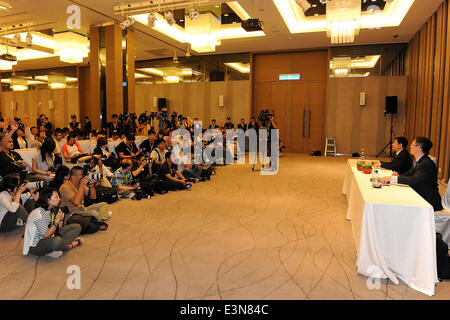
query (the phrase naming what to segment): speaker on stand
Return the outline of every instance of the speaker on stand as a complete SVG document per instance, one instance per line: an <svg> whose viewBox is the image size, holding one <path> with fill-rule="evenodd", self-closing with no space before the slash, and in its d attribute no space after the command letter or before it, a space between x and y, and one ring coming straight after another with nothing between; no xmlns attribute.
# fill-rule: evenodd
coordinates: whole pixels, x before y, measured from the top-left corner
<svg viewBox="0 0 450 320"><path fill-rule="evenodd" d="M385 115L390 114L391 118L390 133L390 139L388 143L385 146L377 155L379 158L381 154L386 153L388 146L389 148L389 156L392 157L392 150L393 126L393 122L394 116L397 112L398 110L398 97L396 96L387 96L386 99L386 105L384 113Z"/></svg>

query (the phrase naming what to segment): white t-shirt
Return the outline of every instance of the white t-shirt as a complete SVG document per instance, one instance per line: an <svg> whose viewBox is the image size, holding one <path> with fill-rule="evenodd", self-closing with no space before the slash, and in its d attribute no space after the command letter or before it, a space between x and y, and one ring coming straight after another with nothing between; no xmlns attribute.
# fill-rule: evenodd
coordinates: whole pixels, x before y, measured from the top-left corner
<svg viewBox="0 0 450 320"><path fill-rule="evenodd" d="M8 191L2 191L0 194L0 225L2 221L7 212L16 212L19 206L19 203L15 202L13 202L13 200L11 196Z"/></svg>
<svg viewBox="0 0 450 320"><path fill-rule="evenodd" d="M52 154L50 158L47 154L46 159L47 160L42 161L42 158L40 150L39 149L33 157L34 162L35 161L37 169L42 171L47 172L49 168L54 166L54 155Z"/></svg>

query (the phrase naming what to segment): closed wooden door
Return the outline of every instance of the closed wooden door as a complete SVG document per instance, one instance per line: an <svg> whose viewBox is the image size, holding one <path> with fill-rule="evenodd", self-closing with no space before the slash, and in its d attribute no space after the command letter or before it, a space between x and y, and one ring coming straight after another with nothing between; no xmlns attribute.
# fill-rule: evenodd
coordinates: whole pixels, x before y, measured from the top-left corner
<svg viewBox="0 0 450 320"><path fill-rule="evenodd" d="M289 150L297 152L305 152L305 142L307 135L307 119L308 114L306 112L307 108L308 96L308 87L307 83L297 82L291 82L292 89L291 92L291 100L292 102L290 108L290 124L291 130L290 135L289 144L285 143L285 145L289 145Z"/></svg>
<svg viewBox="0 0 450 320"><path fill-rule="evenodd" d="M290 113L290 97L291 87L288 82L272 82L272 99L271 108L268 109L274 116L274 118L279 128L283 128L279 132L279 138L287 143L291 144L291 132L290 127L291 121L289 113Z"/></svg>
<svg viewBox="0 0 450 320"><path fill-rule="evenodd" d="M307 133L305 143L305 147L307 153L311 152L315 149L322 150L324 139L323 139L325 120L326 87L326 83L320 82L315 83L308 83L308 101L306 110L307 116Z"/></svg>

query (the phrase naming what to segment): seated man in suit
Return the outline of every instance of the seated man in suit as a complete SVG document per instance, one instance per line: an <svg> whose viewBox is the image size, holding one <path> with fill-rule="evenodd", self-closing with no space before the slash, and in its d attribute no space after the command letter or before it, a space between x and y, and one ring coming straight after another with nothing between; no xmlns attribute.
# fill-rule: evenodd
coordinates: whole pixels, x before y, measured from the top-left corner
<svg viewBox="0 0 450 320"><path fill-rule="evenodd" d="M441 197L438 188L438 171L436 165L429 157L429 152L433 144L427 137L416 137L411 145L411 153L415 159L414 163L410 170L404 174L400 175L396 172L391 176L382 178L381 182L386 183L390 182L409 185L412 188L429 203L433 206L434 211L441 211L443 208L441 202Z"/></svg>
<svg viewBox="0 0 450 320"><path fill-rule="evenodd" d="M374 165L375 167L379 167L391 170L396 172L400 174L400 175L406 173L411 168L412 162L411 155L407 150L408 140L404 137L396 137L392 144L392 150L396 152L391 162L376 161Z"/></svg>

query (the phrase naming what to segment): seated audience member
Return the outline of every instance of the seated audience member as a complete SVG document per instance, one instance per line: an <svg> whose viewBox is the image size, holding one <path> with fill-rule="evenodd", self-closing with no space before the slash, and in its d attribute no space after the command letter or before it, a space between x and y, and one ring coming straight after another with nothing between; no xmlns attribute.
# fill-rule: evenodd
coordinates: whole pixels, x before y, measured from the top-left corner
<svg viewBox="0 0 450 320"><path fill-rule="evenodd" d="M76 166L71 169L69 180L62 185L59 190L61 195L61 206L67 206L71 215L78 214L85 216L94 216L98 221L108 219L112 214L107 203L103 202L98 203L88 206L84 206L84 197L88 197L92 200L96 200L96 191L94 187L94 181L89 180L88 176L83 177L83 168L79 166Z"/></svg>
<svg viewBox="0 0 450 320"><path fill-rule="evenodd" d="M234 129L234 125L231 121L231 118L229 117L227 117L227 120L225 124L224 125L224 129Z"/></svg>
<svg viewBox="0 0 450 320"><path fill-rule="evenodd" d="M113 175L111 171L103 164L102 160L97 158L98 157L92 157L92 158L86 161L85 167L90 171L87 172L94 174L98 176L101 175L102 177L101 179L97 180L98 184L104 187L112 188L110 187L112 187L108 179L108 178L112 178Z"/></svg>
<svg viewBox="0 0 450 320"><path fill-rule="evenodd" d="M120 160L127 159L134 159L139 156L140 156L140 152L134 141L135 141L135 135L132 133L127 133L125 141L122 141L116 148L116 152L118 155Z"/></svg>
<svg viewBox="0 0 450 320"><path fill-rule="evenodd" d="M395 154L391 162L375 161L375 167L379 167L391 170L396 172L400 174L404 174L411 168L412 162L411 155L407 150L408 140L404 137L398 137L394 139L392 145L392 149L395 153Z"/></svg>
<svg viewBox="0 0 450 320"><path fill-rule="evenodd" d="M248 124L247 128L250 129L254 129L258 134L259 127L258 123L256 121L255 117L251 117L250 123Z"/></svg>
<svg viewBox="0 0 450 320"><path fill-rule="evenodd" d="M7 145L8 145L10 140L15 132L19 127L17 123L15 122L14 122L10 124L11 129L10 131L6 133L7 132L2 131L2 136L0 142L0 152L4 150L6 146ZM14 148L14 145L11 147ZM0 160L1 162L1 158L0 156ZM6 118L5 121L6 123Z"/></svg>
<svg viewBox="0 0 450 320"><path fill-rule="evenodd" d="M44 131L40 131L35 137L35 138L30 144L31 148L40 148L46 136L46 132Z"/></svg>
<svg viewBox="0 0 450 320"><path fill-rule="evenodd" d="M78 162L82 162L90 158L92 156L86 155L80 146L76 141L75 136L72 132L67 138L67 142L61 149L65 158L66 162L70 162L74 164Z"/></svg>
<svg viewBox="0 0 450 320"><path fill-rule="evenodd" d="M116 131L117 135L118 133L119 138L123 131L123 127L121 123L119 122L119 118L117 114L113 114L112 117L112 121L107 124L108 136L110 139L113 135L113 132Z"/></svg>
<svg viewBox="0 0 450 320"><path fill-rule="evenodd" d="M219 127L216 123L216 121L217 120L213 119L212 118L211 125L209 125L208 129L219 129Z"/></svg>
<svg viewBox="0 0 450 320"><path fill-rule="evenodd" d="M69 122L69 130L72 131L76 129L81 129L79 128L80 124L81 123L77 122L77 116L75 115L71 115L71 122Z"/></svg>
<svg viewBox="0 0 450 320"><path fill-rule="evenodd" d="M82 229L79 224L72 224L64 226L64 213L58 208L60 204L60 194L56 189L50 188L46 188L40 191L38 202L36 203L37 207L29 215L25 230L23 250L23 255L31 254L38 256L46 255L56 259L61 256L63 251L68 251L82 244L84 239L78 237ZM53 213L56 208L57 212Z"/></svg>
<svg viewBox="0 0 450 320"><path fill-rule="evenodd" d="M56 170L55 167L55 154L54 156L55 145L56 145L53 139L46 139L43 143L39 149L35 154L32 159L32 169L37 175L41 179L46 181L50 181L53 177Z"/></svg>
<svg viewBox="0 0 450 320"><path fill-rule="evenodd" d="M65 126L62 130L62 137L63 135L61 142L60 140L60 145L61 147L65 144L67 143L67 139L70 132L70 129L66 127Z"/></svg>
<svg viewBox="0 0 450 320"><path fill-rule="evenodd" d="M37 127L39 128L43 126L45 129L46 130L52 130L53 128L53 126L51 122L49 122L48 118L45 114L41 114L37 120Z"/></svg>
<svg viewBox="0 0 450 320"><path fill-rule="evenodd" d="M111 180L111 185L118 190L123 197L127 197L131 195L133 191L139 188L139 183L136 183L134 179L144 168L147 163L146 161L142 161L140 165L136 170L132 171L132 167L133 163L132 163L131 159L123 159L121 162L121 166L115 171Z"/></svg>
<svg viewBox="0 0 450 320"><path fill-rule="evenodd" d="M2 190L0 193L0 231L7 232L14 230L18 223L18 219L21 219L24 224L26 222L29 214L34 208L35 199L32 197L38 197L34 193L36 189L30 189L29 195L25 195L26 188L25 184L20 184L20 179L18 175L11 174L5 177L3 181ZM25 199L26 196L27 199L23 206L22 203Z"/></svg>
<svg viewBox="0 0 450 320"><path fill-rule="evenodd" d="M106 138L107 140L107 134L106 130L102 129L103 130L99 130L97 133L97 139L102 138Z"/></svg>
<svg viewBox="0 0 450 320"><path fill-rule="evenodd" d="M113 130L112 135L110 139L112 141L118 141L122 138L121 137L118 130Z"/></svg>
<svg viewBox="0 0 450 320"><path fill-rule="evenodd" d="M63 144L61 144L62 142L63 137L62 130L58 128L56 129L55 130L53 136L54 136L53 139L55 142L55 152L54 150L55 155L61 156L61 148Z"/></svg>
<svg viewBox="0 0 450 320"><path fill-rule="evenodd" d="M196 179L198 183L198 181L205 181L206 179L202 177L202 169L200 164L193 164L192 161L194 158L194 150L193 146L191 152L184 155L178 160L178 166L179 172L180 170L183 175L183 176L187 178Z"/></svg>
<svg viewBox="0 0 450 320"><path fill-rule="evenodd" d="M25 135L24 128L20 127L16 130L16 132L13 136L14 149L24 149L29 147L28 142Z"/></svg>
<svg viewBox="0 0 450 320"><path fill-rule="evenodd" d="M108 167L112 168L113 171L117 170L119 166L119 162L117 157L114 152L110 151L108 147L108 142L106 138L102 137L97 140L97 145L94 150L93 154L95 155L99 155L102 160L103 164Z"/></svg>
<svg viewBox="0 0 450 320"><path fill-rule="evenodd" d="M164 131L164 129L162 129L158 131L156 138L156 140L164 140L164 134L165 136Z"/></svg>
<svg viewBox="0 0 450 320"><path fill-rule="evenodd" d="M3 177L8 174L12 173L21 174L19 173L26 169L26 165L21 156L17 152L13 151L14 146L12 138L9 138L9 140L4 147L2 152L0 152L0 175Z"/></svg>
<svg viewBox="0 0 450 320"><path fill-rule="evenodd" d="M433 145L429 139L425 137L416 137L411 145L411 154L414 156L415 160L409 171L401 175L396 172L390 177L384 177L380 180L384 183L390 182L409 185L412 188L430 204L432 205L435 211L440 211L443 209L438 188L438 171L436 166L429 156L429 152Z"/></svg>
<svg viewBox="0 0 450 320"><path fill-rule="evenodd" d="M92 131L92 124L87 115L86 117L85 115L84 119L83 132L83 137L84 135L85 139L89 139L90 134Z"/></svg>
<svg viewBox="0 0 450 320"><path fill-rule="evenodd" d="M69 180L70 176L70 169L66 166L61 166L56 170L54 179L49 183L49 187L55 188L58 191L62 184Z"/></svg>
<svg viewBox="0 0 450 320"><path fill-rule="evenodd" d="M169 190L190 190L192 184L186 183L186 179L177 167L177 166L174 162L174 155L170 152L165 153L165 161L163 165L159 168L158 173L159 179L166 183Z"/></svg>
<svg viewBox="0 0 450 320"><path fill-rule="evenodd" d="M157 173L161 165L164 164L165 160L165 154L169 151L165 148L166 144L164 140L160 139L160 140L155 141L156 148L154 148L150 155L151 160L153 161L152 172Z"/></svg>
<svg viewBox="0 0 450 320"><path fill-rule="evenodd" d="M241 118L240 122L237 127L238 129L242 129L245 132L247 129L247 124L245 123L245 119L243 118Z"/></svg>
<svg viewBox="0 0 450 320"><path fill-rule="evenodd" d="M98 138L98 135L96 130L94 129L95 130L91 130L91 132L89 134L88 139L91 140L95 140L95 142Z"/></svg>
<svg viewBox="0 0 450 320"><path fill-rule="evenodd" d="M156 139L156 134L154 130L152 129L151 128L148 132L148 136L149 138L143 141L140 145L140 149L142 154L151 154L151 153L156 147L156 143L155 145Z"/></svg>

